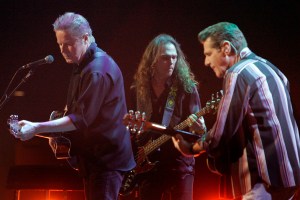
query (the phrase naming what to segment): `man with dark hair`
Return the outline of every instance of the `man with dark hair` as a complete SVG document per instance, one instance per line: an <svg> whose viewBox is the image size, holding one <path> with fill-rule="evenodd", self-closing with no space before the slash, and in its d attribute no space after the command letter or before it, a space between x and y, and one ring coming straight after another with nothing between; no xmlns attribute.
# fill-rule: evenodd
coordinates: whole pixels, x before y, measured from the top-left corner
<svg viewBox="0 0 300 200"><path fill-rule="evenodd" d="M174 146L185 155L193 155L206 151L208 155L209 168L221 174L221 196L231 198L241 198L245 200L266 200L271 199L286 200L296 198L295 194L300 185L300 144L298 128L294 116L289 91L289 82L283 73L270 62L256 55L247 47L247 43L243 34L235 24L227 22L220 22L205 29L199 33L198 37L204 48L205 65L211 67L218 78L223 78L223 88L224 94L220 102L216 122L203 138L193 144L186 141L179 135L173 138Z"/></svg>

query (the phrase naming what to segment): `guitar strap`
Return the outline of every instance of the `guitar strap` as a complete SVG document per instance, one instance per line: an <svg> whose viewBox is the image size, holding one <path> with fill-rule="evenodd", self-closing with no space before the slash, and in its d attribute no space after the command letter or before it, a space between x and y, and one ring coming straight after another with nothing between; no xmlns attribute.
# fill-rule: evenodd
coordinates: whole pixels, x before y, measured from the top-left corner
<svg viewBox="0 0 300 200"><path fill-rule="evenodd" d="M164 113L162 121L162 125L167 126L165 127L169 126L174 109L175 105L175 101L177 93L177 87L173 84L169 92L167 100L165 107Z"/></svg>

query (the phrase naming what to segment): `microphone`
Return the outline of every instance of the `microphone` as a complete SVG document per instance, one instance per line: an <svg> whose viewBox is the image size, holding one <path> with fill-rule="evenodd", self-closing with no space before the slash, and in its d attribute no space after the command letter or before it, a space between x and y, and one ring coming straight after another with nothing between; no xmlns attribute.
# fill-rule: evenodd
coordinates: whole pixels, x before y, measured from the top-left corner
<svg viewBox="0 0 300 200"><path fill-rule="evenodd" d="M42 59L38 60L27 64L21 67L21 69L35 68L35 67L45 64L49 64L53 62L54 60L53 56L51 55L46 56L44 59Z"/></svg>

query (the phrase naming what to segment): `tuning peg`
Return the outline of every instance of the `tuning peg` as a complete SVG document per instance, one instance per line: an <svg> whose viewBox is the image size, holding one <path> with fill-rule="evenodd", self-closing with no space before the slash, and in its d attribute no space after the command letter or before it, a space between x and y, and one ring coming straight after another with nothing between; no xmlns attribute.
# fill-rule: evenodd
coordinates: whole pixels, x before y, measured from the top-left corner
<svg viewBox="0 0 300 200"><path fill-rule="evenodd" d="M211 104L211 101L207 101L206 103L206 107L209 108Z"/></svg>
<svg viewBox="0 0 300 200"><path fill-rule="evenodd" d="M222 97L223 95L223 90L220 90L220 93Z"/></svg>
<svg viewBox="0 0 300 200"><path fill-rule="evenodd" d="M140 111L135 111L135 120L137 120L141 118L141 116Z"/></svg>
<svg viewBox="0 0 300 200"><path fill-rule="evenodd" d="M144 132L143 125L142 124L144 124L144 121L141 121L141 124L139 127L139 129L137 131L137 135L139 135Z"/></svg>
<svg viewBox="0 0 300 200"><path fill-rule="evenodd" d="M129 113L128 111L130 119L133 119L134 115L134 111L133 110L129 110Z"/></svg>
<svg viewBox="0 0 300 200"><path fill-rule="evenodd" d="M138 128L136 124L135 123L130 131L131 133L135 134L136 133Z"/></svg>
<svg viewBox="0 0 300 200"><path fill-rule="evenodd" d="M18 121L18 115L12 115L9 117L13 120Z"/></svg>
<svg viewBox="0 0 300 200"><path fill-rule="evenodd" d="M215 104L215 95L213 93L211 99L210 103L213 105Z"/></svg>
<svg viewBox="0 0 300 200"><path fill-rule="evenodd" d="M146 114L147 113L143 112L141 117L141 121L144 122L146 121Z"/></svg>

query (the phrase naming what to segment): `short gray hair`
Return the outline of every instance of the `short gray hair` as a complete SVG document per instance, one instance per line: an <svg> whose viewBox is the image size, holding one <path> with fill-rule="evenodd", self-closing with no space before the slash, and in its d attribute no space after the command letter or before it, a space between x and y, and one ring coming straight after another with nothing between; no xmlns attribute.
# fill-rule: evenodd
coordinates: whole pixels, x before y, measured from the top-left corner
<svg viewBox="0 0 300 200"><path fill-rule="evenodd" d="M71 12L66 12L66 13L58 17L55 21L53 25L54 30L55 32L59 30L61 30L66 31L74 36L79 38L86 34L88 35L90 43L91 42L95 42L95 39L93 35L92 34L92 30L90 26L88 21L81 15Z"/></svg>

